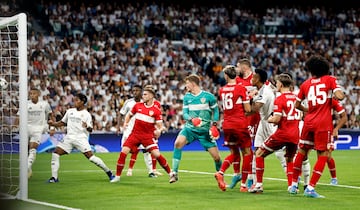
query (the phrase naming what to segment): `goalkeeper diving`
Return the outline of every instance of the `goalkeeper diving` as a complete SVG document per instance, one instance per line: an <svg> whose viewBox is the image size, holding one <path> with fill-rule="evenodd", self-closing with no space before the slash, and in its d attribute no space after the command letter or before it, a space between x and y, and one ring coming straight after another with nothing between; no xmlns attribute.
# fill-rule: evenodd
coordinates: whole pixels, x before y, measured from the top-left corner
<svg viewBox="0 0 360 210"><path fill-rule="evenodd" d="M179 133L175 141L174 145L172 165L172 169L169 182L172 183L178 181L178 172L179 166L182 156L182 148L186 145L198 140L206 151L208 151L211 156L214 160L215 166L215 170L218 171L222 163L216 140L221 136L217 127L217 121L219 121L219 111L217 99L213 94L203 90L200 87L200 77L193 74L185 77L185 86L188 92L185 95L183 101L183 116L186 121L184 128Z"/></svg>

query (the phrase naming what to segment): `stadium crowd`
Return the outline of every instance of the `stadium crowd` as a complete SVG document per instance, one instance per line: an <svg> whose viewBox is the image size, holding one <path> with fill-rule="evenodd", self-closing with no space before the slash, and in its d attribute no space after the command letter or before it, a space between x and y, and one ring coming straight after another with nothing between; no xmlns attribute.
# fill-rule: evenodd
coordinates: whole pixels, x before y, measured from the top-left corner
<svg viewBox="0 0 360 210"><path fill-rule="evenodd" d="M228 64L235 64L241 58L249 58L254 66L265 69L271 81L278 73L289 72L296 80L296 88L310 76L303 64L312 53L319 53L327 57L331 62L332 73L345 89L346 99L342 102L349 118L346 128L360 129L360 51L360 11L353 9L335 13L324 8L269 8L260 15L247 9L220 7L193 7L187 10L175 5L128 3L130 4L106 3L95 5L85 3L78 5L71 2L57 4L45 1L37 6L38 10L46 19L51 28L48 34L34 30L32 22L35 18L29 15L28 58L30 87L39 87L43 100L48 100L56 115L60 118L71 105L75 93L81 92L89 98L88 108L93 117L95 132L116 132L118 124L117 120L122 103L130 96L130 88L136 84L143 85L152 84L157 88L157 98L162 104L165 125L168 131L177 131L184 123L182 116L182 101L185 91L183 78L192 72L202 77L202 88L217 95L219 89L225 82L221 70ZM2 14L9 14L11 9L16 10L16 6L7 7L3 5L0 8Z"/></svg>

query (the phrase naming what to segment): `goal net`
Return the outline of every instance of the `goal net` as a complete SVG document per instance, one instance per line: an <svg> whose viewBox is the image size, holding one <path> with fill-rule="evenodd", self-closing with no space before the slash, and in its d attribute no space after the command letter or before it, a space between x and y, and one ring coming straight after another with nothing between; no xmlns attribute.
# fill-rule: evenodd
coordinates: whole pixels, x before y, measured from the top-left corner
<svg viewBox="0 0 360 210"><path fill-rule="evenodd" d="M27 66L27 22L25 13L21 13L11 17L0 17L0 77L6 80L8 83L7 87L0 87L0 169L0 188L1 198L16 198L26 200L28 195L27 168L27 155L28 151L27 132Z"/></svg>

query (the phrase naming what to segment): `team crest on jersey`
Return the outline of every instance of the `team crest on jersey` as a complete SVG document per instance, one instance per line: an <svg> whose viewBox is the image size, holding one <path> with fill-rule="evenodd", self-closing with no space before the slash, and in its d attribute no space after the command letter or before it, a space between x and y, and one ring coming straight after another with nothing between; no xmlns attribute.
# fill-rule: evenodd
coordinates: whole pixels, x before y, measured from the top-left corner
<svg viewBox="0 0 360 210"><path fill-rule="evenodd" d="M149 115L152 116L153 116L154 112L153 111L149 111Z"/></svg>
<svg viewBox="0 0 360 210"><path fill-rule="evenodd" d="M201 98L200 101L203 105L206 101L206 98Z"/></svg>

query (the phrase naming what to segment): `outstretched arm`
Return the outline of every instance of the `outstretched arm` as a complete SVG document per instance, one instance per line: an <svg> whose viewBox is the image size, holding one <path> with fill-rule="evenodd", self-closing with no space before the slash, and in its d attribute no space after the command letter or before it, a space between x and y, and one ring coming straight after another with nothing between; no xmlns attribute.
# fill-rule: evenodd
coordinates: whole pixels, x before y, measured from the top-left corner
<svg viewBox="0 0 360 210"><path fill-rule="evenodd" d="M64 121L59 121L55 122L51 120L48 121L49 126L59 127L67 125L65 124L67 123L62 122Z"/></svg>

